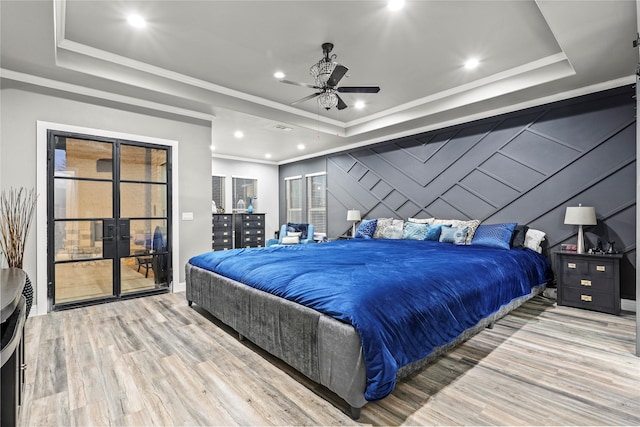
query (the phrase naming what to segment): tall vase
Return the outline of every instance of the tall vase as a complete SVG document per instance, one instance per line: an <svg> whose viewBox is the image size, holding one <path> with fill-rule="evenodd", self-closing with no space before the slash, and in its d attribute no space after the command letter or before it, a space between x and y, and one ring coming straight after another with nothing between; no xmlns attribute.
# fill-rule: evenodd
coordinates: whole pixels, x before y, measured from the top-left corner
<svg viewBox="0 0 640 427"><path fill-rule="evenodd" d="M249 205L247 209L248 213L252 213L254 212L254 208L252 204L252 200L250 198L249 203Z"/></svg>

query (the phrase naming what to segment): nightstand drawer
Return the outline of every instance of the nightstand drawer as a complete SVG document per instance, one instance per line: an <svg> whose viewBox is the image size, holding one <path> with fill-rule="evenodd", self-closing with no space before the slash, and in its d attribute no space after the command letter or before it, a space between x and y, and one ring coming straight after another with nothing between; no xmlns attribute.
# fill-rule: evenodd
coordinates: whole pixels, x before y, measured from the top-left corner
<svg viewBox="0 0 640 427"><path fill-rule="evenodd" d="M572 287L563 287L558 291L561 292L560 297L563 305L571 306L605 312L614 314L618 314L618 310L615 305L613 295L611 292L594 292L591 290Z"/></svg>
<svg viewBox="0 0 640 427"><path fill-rule="evenodd" d="M562 285L568 287L573 287L579 289L584 289L593 292L613 292L614 282L609 278L592 274L578 275L568 274L564 273L562 279Z"/></svg>

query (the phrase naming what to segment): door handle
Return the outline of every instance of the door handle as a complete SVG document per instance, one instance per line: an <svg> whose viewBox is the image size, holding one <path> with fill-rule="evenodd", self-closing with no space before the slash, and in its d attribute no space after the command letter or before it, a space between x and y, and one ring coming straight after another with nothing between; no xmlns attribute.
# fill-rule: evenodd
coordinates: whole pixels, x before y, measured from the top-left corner
<svg viewBox="0 0 640 427"><path fill-rule="evenodd" d="M105 241L113 241L114 239L114 233L115 235L114 228L116 228L112 225L108 225L107 228L107 233L104 235L102 240Z"/></svg>

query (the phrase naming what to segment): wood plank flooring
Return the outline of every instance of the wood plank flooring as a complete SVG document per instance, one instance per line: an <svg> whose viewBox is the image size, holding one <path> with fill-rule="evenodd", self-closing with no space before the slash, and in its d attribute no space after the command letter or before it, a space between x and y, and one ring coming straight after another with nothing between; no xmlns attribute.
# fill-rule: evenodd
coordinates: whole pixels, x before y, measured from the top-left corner
<svg viewBox="0 0 640 427"><path fill-rule="evenodd" d="M635 357L635 314L616 316L565 307L556 307L553 301L539 296L433 363L399 383L391 397L366 405L358 422L347 416L344 402L245 340L239 341L236 334L195 307L188 307L183 293L161 295L65 311L29 318L26 325L27 361L25 401L20 413L20 426L155 425L509 425L640 425L640 358Z"/></svg>

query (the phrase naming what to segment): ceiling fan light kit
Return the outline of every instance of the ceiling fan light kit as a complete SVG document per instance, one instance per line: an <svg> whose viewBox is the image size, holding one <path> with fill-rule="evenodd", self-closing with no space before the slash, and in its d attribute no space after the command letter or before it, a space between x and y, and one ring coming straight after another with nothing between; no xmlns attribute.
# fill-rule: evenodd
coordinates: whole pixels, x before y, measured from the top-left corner
<svg viewBox="0 0 640 427"><path fill-rule="evenodd" d="M339 82L344 76L348 70L348 68L334 61L338 56L334 54L330 55L334 45L331 43L323 43L322 48L324 56L315 64L310 67L310 73L314 80L315 85L284 80L279 81L283 83L306 87L319 90L319 91L303 98L292 103L294 105L308 100L317 97L319 105L328 110L335 107L339 110L347 108L346 104L337 93L377 93L381 89L377 86L365 86L361 87L351 86L338 86Z"/></svg>

